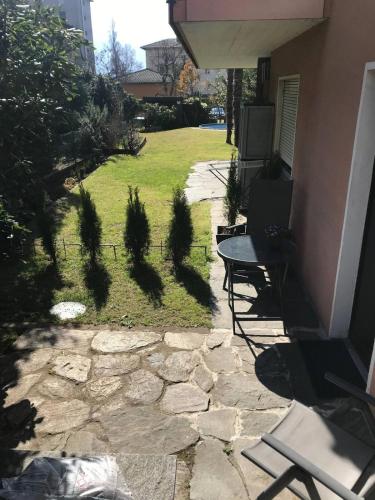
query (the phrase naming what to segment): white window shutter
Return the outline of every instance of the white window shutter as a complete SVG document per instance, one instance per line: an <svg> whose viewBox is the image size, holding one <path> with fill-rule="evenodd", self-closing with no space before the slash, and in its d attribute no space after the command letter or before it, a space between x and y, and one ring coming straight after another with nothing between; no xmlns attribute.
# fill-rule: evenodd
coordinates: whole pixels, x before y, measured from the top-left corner
<svg viewBox="0 0 375 500"><path fill-rule="evenodd" d="M283 79L282 94L282 100L280 114L279 152L282 159L291 167L293 166L294 151L296 128L298 105L300 86L300 82L299 78Z"/></svg>

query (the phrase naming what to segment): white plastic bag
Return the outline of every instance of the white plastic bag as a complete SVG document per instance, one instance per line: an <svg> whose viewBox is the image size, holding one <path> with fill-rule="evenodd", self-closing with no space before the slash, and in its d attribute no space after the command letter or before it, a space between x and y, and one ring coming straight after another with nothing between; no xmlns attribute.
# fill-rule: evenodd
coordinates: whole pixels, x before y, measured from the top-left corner
<svg viewBox="0 0 375 500"><path fill-rule="evenodd" d="M121 476L115 457L107 456L99 457L75 458L63 458L59 459L49 458L36 458L30 464L18 477L1 479L0 498L6 500L27 500L64 499L83 498L95 500L133 500L132 495Z"/></svg>

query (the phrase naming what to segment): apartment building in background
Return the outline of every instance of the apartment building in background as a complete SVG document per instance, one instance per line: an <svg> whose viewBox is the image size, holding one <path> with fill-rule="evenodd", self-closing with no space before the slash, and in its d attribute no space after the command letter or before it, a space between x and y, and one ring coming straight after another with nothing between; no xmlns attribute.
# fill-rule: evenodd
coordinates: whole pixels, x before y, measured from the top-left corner
<svg viewBox="0 0 375 500"><path fill-rule="evenodd" d="M93 33L91 17L91 2L94 0L42 0L42 3L47 6L56 8L61 16L66 20L67 24L82 31L85 39L92 43L93 43ZM80 52L80 59L82 64L86 65L91 71L95 71L95 62L94 51L92 47L81 47Z"/></svg>
<svg viewBox="0 0 375 500"><path fill-rule="evenodd" d="M166 78L166 74L174 74L177 78L184 65L190 58L181 44L175 37L154 42L141 47L146 52L146 68L128 75L124 85L125 90L133 94L138 97L155 97L169 95L172 87L172 94L176 95L175 87L171 84L170 78ZM194 92L196 95L207 96L213 94L215 91L213 84L218 76L227 74L225 70L209 69L197 69L198 75L198 79L195 85Z"/></svg>

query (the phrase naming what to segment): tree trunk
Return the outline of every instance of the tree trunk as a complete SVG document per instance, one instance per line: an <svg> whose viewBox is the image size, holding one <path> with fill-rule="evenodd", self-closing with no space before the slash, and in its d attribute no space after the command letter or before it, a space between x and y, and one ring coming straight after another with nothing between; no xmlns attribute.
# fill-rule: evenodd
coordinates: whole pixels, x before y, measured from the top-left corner
<svg viewBox="0 0 375 500"><path fill-rule="evenodd" d="M226 111L227 131L226 144L232 144L233 117L233 79L234 69L227 69L227 86L226 107Z"/></svg>
<svg viewBox="0 0 375 500"><path fill-rule="evenodd" d="M242 89L243 73L243 69L235 69L234 74L233 104L234 126L234 136L235 138L234 143L237 148L239 143L240 123L240 112L242 97Z"/></svg>

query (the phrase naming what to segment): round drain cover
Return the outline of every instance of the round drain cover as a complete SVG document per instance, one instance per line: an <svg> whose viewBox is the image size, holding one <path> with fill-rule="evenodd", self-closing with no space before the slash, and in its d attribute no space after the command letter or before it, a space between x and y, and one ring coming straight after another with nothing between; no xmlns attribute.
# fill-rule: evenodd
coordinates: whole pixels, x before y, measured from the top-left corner
<svg viewBox="0 0 375 500"><path fill-rule="evenodd" d="M69 319L73 319L86 312L86 305L76 302L60 302L52 307L50 310L51 314L56 316L62 320Z"/></svg>

